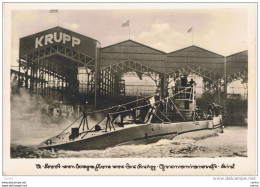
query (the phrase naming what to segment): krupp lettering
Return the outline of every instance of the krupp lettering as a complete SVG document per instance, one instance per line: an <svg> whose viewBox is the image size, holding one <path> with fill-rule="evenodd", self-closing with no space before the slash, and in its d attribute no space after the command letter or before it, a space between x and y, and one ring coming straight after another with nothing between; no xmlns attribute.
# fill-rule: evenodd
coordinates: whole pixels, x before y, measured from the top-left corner
<svg viewBox="0 0 260 187"><path fill-rule="evenodd" d="M61 32L60 31L58 36L57 32L55 32L53 33L47 34L44 36L37 37L35 40L35 48L42 47L44 46L42 45L46 45L54 43L58 43L62 42L64 44L71 44L72 47L75 47L76 45L80 45L81 42L80 39L70 35Z"/></svg>

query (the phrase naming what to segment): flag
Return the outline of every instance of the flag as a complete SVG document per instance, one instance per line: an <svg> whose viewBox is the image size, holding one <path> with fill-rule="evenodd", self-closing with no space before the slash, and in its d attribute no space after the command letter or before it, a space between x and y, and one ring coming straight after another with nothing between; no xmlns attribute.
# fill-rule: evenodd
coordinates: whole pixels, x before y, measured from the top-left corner
<svg viewBox="0 0 260 187"><path fill-rule="evenodd" d="M122 27L128 27L130 25L130 21L128 20L122 24Z"/></svg>
<svg viewBox="0 0 260 187"><path fill-rule="evenodd" d="M190 32L192 31L192 27L187 31Z"/></svg>
<svg viewBox="0 0 260 187"><path fill-rule="evenodd" d="M58 13L58 10L56 9L52 9L54 10L50 10L49 13Z"/></svg>

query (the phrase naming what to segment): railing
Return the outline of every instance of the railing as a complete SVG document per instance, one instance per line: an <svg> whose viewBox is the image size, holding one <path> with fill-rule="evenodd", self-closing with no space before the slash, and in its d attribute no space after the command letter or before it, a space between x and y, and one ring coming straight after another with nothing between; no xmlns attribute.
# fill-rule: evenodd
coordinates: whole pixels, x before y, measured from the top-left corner
<svg viewBox="0 0 260 187"><path fill-rule="evenodd" d="M179 87L175 87L175 93L181 92L181 93L175 96L174 99L177 100L192 100L193 98L193 93L194 95L193 91L194 93L193 87L186 89L188 87L181 86L177 86Z"/></svg>

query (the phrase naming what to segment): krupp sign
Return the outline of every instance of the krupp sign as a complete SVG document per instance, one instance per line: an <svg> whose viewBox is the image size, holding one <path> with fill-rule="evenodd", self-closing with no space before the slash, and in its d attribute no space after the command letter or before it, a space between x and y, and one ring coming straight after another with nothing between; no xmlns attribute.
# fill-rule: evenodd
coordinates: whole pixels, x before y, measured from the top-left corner
<svg viewBox="0 0 260 187"><path fill-rule="evenodd" d="M59 32L59 36L57 32L52 33L54 34L47 34L43 36L37 37L35 40L35 48L42 47L44 45L52 44L54 42L58 43L62 42L64 44L68 43L72 45L72 47L76 47L75 46L80 44L80 39L75 37L62 32Z"/></svg>
<svg viewBox="0 0 260 187"><path fill-rule="evenodd" d="M48 49L50 47L55 47L57 46L64 47L71 50L75 51L93 58L95 57L96 53L97 40L88 37L66 29L59 27L56 27L46 30L27 36L20 38L19 47L19 56L24 56L35 52L43 49L44 48Z"/></svg>

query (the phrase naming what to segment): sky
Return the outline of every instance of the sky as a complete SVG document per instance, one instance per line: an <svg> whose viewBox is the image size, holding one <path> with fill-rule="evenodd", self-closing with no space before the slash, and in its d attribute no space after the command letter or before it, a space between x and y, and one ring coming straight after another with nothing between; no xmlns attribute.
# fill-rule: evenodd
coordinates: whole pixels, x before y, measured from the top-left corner
<svg viewBox="0 0 260 187"><path fill-rule="evenodd" d="M128 27L122 27L122 23L130 19L130 39L165 52L170 52L187 47L192 45L192 34L193 36L193 44L221 55L226 56L246 50L248 50L248 10L244 8L233 8L197 9L132 9L118 10L114 9L106 10L91 10L93 9L78 10L58 9L58 13L50 13L49 10L12 10L12 27L11 31L12 39L12 65L16 64L18 58L19 48L19 38L45 30L57 26L57 25L98 40L103 47L127 40L129 39ZM187 31L192 27L192 32Z"/></svg>

